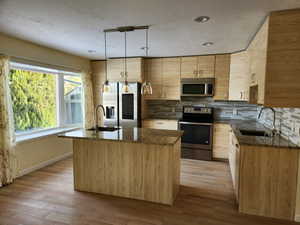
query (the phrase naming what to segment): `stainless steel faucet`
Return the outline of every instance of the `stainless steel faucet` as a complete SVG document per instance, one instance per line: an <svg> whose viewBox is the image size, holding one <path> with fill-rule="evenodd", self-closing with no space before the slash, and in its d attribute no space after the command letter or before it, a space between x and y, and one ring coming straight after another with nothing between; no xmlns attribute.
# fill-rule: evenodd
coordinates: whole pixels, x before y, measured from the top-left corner
<svg viewBox="0 0 300 225"><path fill-rule="evenodd" d="M103 114L105 117L105 109L103 105L100 104L96 106L95 113L95 127L97 130L98 126L98 112L99 108L102 108Z"/></svg>
<svg viewBox="0 0 300 225"><path fill-rule="evenodd" d="M261 115L264 110L269 109L273 112L273 119L272 132L273 137L276 133L277 135L276 126L276 111L271 107L262 107L259 113L258 118L259 120L261 116Z"/></svg>

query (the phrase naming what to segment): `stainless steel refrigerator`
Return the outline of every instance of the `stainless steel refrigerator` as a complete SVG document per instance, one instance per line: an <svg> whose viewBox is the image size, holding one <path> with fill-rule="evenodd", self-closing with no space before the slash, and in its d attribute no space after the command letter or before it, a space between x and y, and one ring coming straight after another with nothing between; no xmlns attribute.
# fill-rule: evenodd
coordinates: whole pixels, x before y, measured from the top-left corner
<svg viewBox="0 0 300 225"><path fill-rule="evenodd" d="M109 93L103 93L103 105L105 109L104 125L109 126L134 127L141 127L141 84L136 82L134 83L129 83L129 93L123 93L123 83L118 82L110 83L111 89Z"/></svg>

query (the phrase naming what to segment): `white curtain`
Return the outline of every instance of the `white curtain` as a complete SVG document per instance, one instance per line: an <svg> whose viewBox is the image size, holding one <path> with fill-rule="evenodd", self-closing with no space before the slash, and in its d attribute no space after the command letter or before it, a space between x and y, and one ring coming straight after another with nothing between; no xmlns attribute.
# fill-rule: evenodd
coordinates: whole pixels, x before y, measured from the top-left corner
<svg viewBox="0 0 300 225"><path fill-rule="evenodd" d="M92 77L92 73L86 71L82 73L82 82L83 88L84 108L84 128L89 128L93 127L95 122L94 113L93 93Z"/></svg>
<svg viewBox="0 0 300 225"><path fill-rule="evenodd" d="M15 146L15 136L14 127L13 116L9 83L9 57L3 56L0 55L0 187L8 184L12 183L16 173L16 160L14 148Z"/></svg>

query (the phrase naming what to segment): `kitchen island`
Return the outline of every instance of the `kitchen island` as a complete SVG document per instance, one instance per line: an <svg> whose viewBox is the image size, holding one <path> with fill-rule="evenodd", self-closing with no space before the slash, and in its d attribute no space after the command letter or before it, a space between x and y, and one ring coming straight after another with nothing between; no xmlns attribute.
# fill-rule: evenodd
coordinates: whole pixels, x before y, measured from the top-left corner
<svg viewBox="0 0 300 225"><path fill-rule="evenodd" d="M148 201L172 205L179 190L180 177L181 131L162 130L142 128L122 128L114 131L103 131L99 132L84 130L80 130L68 132L58 135L60 137L73 139L74 183L75 190L104 194Z"/></svg>

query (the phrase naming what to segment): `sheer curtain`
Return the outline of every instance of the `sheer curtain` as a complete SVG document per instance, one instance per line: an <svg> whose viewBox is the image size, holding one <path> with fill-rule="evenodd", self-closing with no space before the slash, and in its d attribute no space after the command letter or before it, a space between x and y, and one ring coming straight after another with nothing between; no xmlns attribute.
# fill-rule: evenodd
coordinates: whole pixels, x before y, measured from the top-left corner
<svg viewBox="0 0 300 225"><path fill-rule="evenodd" d="M13 117L12 107L11 100L9 84L9 57L3 56L0 55L0 187L8 184L12 183L16 173L16 160L14 148L15 146L15 137Z"/></svg>
<svg viewBox="0 0 300 225"><path fill-rule="evenodd" d="M93 93L92 77L92 73L86 71L82 73L82 81L83 89L84 109L84 128L90 128L94 126L94 120L95 122L94 113Z"/></svg>

